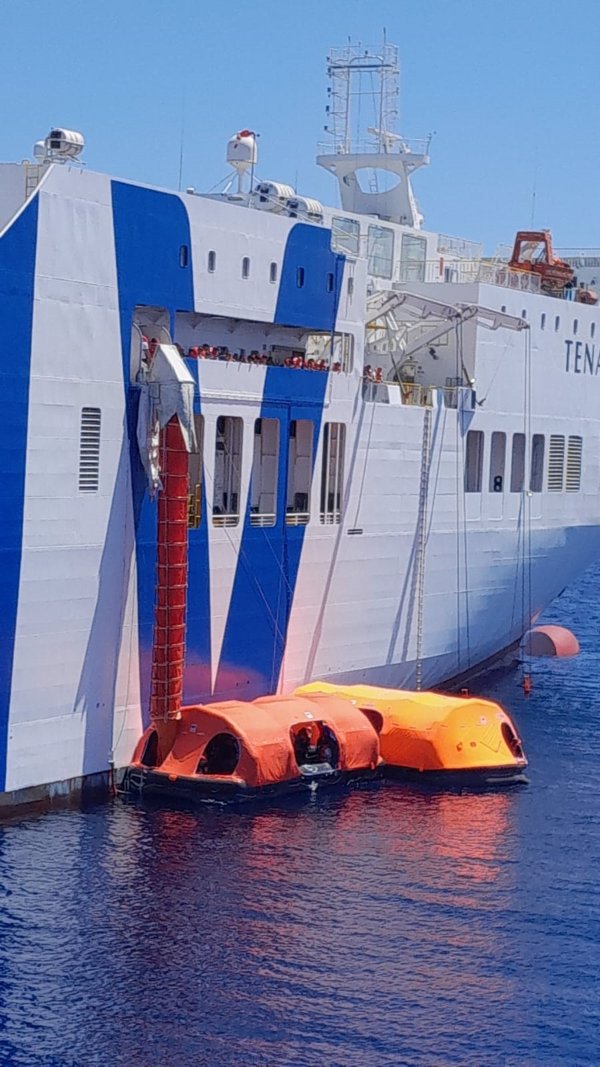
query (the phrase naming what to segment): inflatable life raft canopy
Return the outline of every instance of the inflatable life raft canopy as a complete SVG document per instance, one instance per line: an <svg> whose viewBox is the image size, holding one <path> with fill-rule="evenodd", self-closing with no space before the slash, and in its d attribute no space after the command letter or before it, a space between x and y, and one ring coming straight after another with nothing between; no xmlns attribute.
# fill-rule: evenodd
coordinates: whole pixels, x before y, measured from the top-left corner
<svg viewBox="0 0 600 1067"><path fill-rule="evenodd" d="M152 724L144 733L137 746L129 769L144 772L146 785L160 786L161 779L169 782L169 792L177 792L171 787L178 782L188 787L226 783L244 790L291 783L321 767L325 774L374 770L380 761L378 734L371 724L353 703L336 694L315 693L308 696L266 697L250 702L235 701L184 707L180 719L170 723L171 737L166 754L159 733L162 724Z"/></svg>
<svg viewBox="0 0 600 1067"><path fill-rule="evenodd" d="M367 716L379 733L381 757L388 768L411 769L418 772L498 772L499 777L510 776L527 766L522 744L515 725L499 704L485 699L357 685L343 686L322 682L315 682L297 689L294 693L314 697L319 693L334 693L349 700Z"/></svg>

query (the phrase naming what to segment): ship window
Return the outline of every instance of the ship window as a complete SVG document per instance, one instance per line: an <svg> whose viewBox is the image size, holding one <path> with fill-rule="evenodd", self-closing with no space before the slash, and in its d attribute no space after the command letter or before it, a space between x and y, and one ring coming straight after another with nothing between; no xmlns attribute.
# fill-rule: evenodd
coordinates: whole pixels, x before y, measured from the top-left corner
<svg viewBox="0 0 600 1067"><path fill-rule="evenodd" d="M590 326L590 334L591 338L594 338L595 334L595 324L593 321Z"/></svg>
<svg viewBox="0 0 600 1067"><path fill-rule="evenodd" d="M183 244L180 246L179 263L180 267L184 268L188 266L189 256L189 250L187 244Z"/></svg>
<svg viewBox="0 0 600 1067"><path fill-rule="evenodd" d="M568 441L566 471L566 491L579 491L581 487L582 457L582 437L578 436L569 436Z"/></svg>
<svg viewBox="0 0 600 1067"><path fill-rule="evenodd" d="M250 512L251 525L264 527L276 524L279 444L279 419L260 418L255 421L254 434L254 448L251 487Z"/></svg>
<svg viewBox="0 0 600 1067"><path fill-rule="evenodd" d="M368 273L376 277L391 278L393 265L394 231L388 228L372 225L368 227Z"/></svg>
<svg viewBox="0 0 600 1067"><path fill-rule="evenodd" d="M484 435L482 431L469 431L467 435L464 484L465 492L481 492L482 486L483 456L484 448Z"/></svg>
<svg viewBox="0 0 600 1067"><path fill-rule="evenodd" d="M532 438L531 457L530 484L530 491L535 492L541 492L543 488L544 454L545 448L545 436L542 434L534 434Z"/></svg>
<svg viewBox="0 0 600 1067"><path fill-rule="evenodd" d="M198 449L197 453L190 453L189 458L188 523L189 528L196 529L200 526L202 515L202 487L203 465L204 425L204 419L202 415L194 414L194 422Z"/></svg>
<svg viewBox="0 0 600 1067"><path fill-rule="evenodd" d="M326 291L329 293L333 292L334 286L334 276L332 272L328 272L326 280Z"/></svg>
<svg viewBox="0 0 600 1067"><path fill-rule="evenodd" d="M275 284L277 281L277 262L271 262L269 272L269 279L270 283Z"/></svg>
<svg viewBox="0 0 600 1067"><path fill-rule="evenodd" d="M541 329L543 330L545 329L546 319L546 313L542 313L541 318Z"/></svg>
<svg viewBox="0 0 600 1067"><path fill-rule="evenodd" d="M99 469L101 426L101 412L100 408L84 407L81 411L79 463L79 490L83 492L97 492L99 487Z"/></svg>
<svg viewBox="0 0 600 1067"><path fill-rule="evenodd" d="M512 440L511 477L510 492L520 492L524 489L525 473L525 434L521 433L514 433Z"/></svg>
<svg viewBox="0 0 600 1067"><path fill-rule="evenodd" d="M417 237L405 233L402 237L401 247L400 280L404 282L417 281L425 281L427 242L425 238Z"/></svg>
<svg viewBox="0 0 600 1067"><path fill-rule="evenodd" d="M214 273L216 269L216 251L212 250L208 252L208 273Z"/></svg>
<svg viewBox="0 0 600 1067"><path fill-rule="evenodd" d="M561 435L551 435L549 441L548 474L548 484L547 486L549 491L562 491L564 483L565 438Z"/></svg>
<svg viewBox="0 0 600 1067"><path fill-rule="evenodd" d="M312 477L313 445L313 422L309 420L292 420L289 427L286 521L286 525L306 525L310 517L310 496Z"/></svg>
<svg viewBox="0 0 600 1067"><path fill-rule="evenodd" d="M526 309L522 309L521 314L521 318L526 319L527 317L527 313Z"/></svg>
<svg viewBox="0 0 600 1067"><path fill-rule="evenodd" d="M555 318L555 331L558 331L560 326L560 316L557 315Z"/></svg>
<svg viewBox="0 0 600 1067"><path fill-rule="evenodd" d="M221 416L217 420L215 456L213 506L213 526L236 526L239 521L243 427L241 417Z"/></svg>
<svg viewBox="0 0 600 1067"><path fill-rule="evenodd" d="M354 292L354 280L353 276L348 276L347 288L348 296L351 297Z"/></svg>
<svg viewBox="0 0 600 1067"><path fill-rule="evenodd" d="M573 322L573 334L576 335L578 331L578 319L574 319Z"/></svg>
<svg viewBox="0 0 600 1067"><path fill-rule="evenodd" d="M250 274L250 261L249 257L243 257L242 262L242 279L248 279Z"/></svg>
<svg viewBox="0 0 600 1067"><path fill-rule="evenodd" d="M298 266L296 273L296 283L298 288L302 288L304 286L305 276L305 270L303 266Z"/></svg>
<svg viewBox="0 0 600 1067"><path fill-rule="evenodd" d="M489 492L502 492L504 487L504 479L506 448L506 433L502 432L493 432L491 439L489 482Z"/></svg>
<svg viewBox="0 0 600 1067"><path fill-rule="evenodd" d="M502 313L506 313L507 307L506 305L502 305L501 307L501 311Z"/></svg>
<svg viewBox="0 0 600 1067"><path fill-rule="evenodd" d="M328 524L340 523L341 519L344 470L345 432L345 424L331 422L324 425L321 483L320 516L321 523Z"/></svg>
<svg viewBox="0 0 600 1067"><path fill-rule="evenodd" d="M332 251L338 252L354 256L359 256L360 229L360 225L358 221L354 219L341 217L332 218L331 247Z"/></svg>

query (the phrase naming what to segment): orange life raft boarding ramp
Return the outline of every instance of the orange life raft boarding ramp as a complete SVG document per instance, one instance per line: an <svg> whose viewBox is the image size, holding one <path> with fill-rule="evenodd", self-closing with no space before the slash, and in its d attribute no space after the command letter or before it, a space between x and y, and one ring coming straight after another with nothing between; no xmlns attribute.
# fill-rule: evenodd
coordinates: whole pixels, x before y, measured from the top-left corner
<svg viewBox="0 0 600 1067"><path fill-rule="evenodd" d="M235 701L184 707L178 720L169 723L169 733L161 733L163 723L152 723L140 739L125 777L125 786L129 791L168 795L186 800L238 800L273 794L306 790L316 785L333 785L345 780L374 774L380 761L378 735L371 723L353 703L335 694L316 693L309 696L266 697L250 702Z"/></svg>
<svg viewBox="0 0 600 1067"><path fill-rule="evenodd" d="M499 784L526 781L523 773L527 763L516 727L506 712L496 702L474 697L468 698L431 692L416 692L360 685L348 686L316 682L296 689L295 693L314 697L318 693L333 693L352 701L373 723L379 734L383 773L410 778L441 777L447 783Z"/></svg>

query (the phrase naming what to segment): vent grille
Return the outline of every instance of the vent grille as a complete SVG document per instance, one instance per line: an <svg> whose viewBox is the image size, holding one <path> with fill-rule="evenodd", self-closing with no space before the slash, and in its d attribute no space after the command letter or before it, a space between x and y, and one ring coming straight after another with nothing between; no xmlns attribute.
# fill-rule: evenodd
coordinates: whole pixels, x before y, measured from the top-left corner
<svg viewBox="0 0 600 1067"><path fill-rule="evenodd" d="M562 491L564 484L564 466L565 438L561 435L551 435L549 443L548 478L548 491Z"/></svg>
<svg viewBox="0 0 600 1067"><path fill-rule="evenodd" d="M79 490L83 492L98 492L99 482L100 437L101 431L101 410L97 408L87 408L82 408L81 417L79 467Z"/></svg>
<svg viewBox="0 0 600 1067"><path fill-rule="evenodd" d="M582 457L582 437L578 436L570 436L568 440L568 444L566 474L566 491L578 491L581 487Z"/></svg>

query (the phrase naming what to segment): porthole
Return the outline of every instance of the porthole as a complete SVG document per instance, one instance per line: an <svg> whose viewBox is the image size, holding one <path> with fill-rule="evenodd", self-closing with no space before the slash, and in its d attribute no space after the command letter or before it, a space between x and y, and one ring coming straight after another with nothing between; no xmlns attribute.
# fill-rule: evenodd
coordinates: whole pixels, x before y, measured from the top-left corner
<svg viewBox="0 0 600 1067"><path fill-rule="evenodd" d="M301 289L304 285L305 277L305 270L303 266L298 266L296 273L296 279L297 287Z"/></svg>
<svg viewBox="0 0 600 1067"><path fill-rule="evenodd" d="M216 251L212 250L208 252L208 273L214 273L216 269Z"/></svg>

